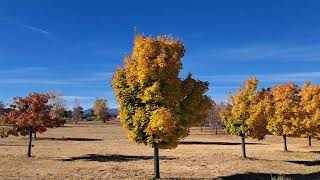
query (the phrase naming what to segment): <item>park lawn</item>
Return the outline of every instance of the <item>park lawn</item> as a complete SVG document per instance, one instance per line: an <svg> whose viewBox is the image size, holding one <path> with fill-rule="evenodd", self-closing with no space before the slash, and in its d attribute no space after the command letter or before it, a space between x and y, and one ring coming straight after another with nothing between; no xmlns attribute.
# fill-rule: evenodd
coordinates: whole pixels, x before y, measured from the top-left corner
<svg viewBox="0 0 320 180"><path fill-rule="evenodd" d="M32 150L33 157L27 159L27 137L11 137L4 139L0 139L0 179L150 179L153 175L153 149L141 144L131 143L118 120L105 123L90 123L68 124L63 127L49 130L43 134L38 135L37 140L33 141L34 146ZM282 152L282 137L268 136L264 141L259 141L248 139L247 151L248 159L242 161L240 139L241 138L222 134L216 135L209 130L202 132L198 129L192 129L191 134L174 150L160 150L160 169L162 178L177 179L202 179L223 178L227 179L248 178L268 178L285 174L294 179L320 178L317 173L320 172L320 141L315 139L311 148L307 146L307 139L299 138L288 138L288 144L289 152Z"/></svg>

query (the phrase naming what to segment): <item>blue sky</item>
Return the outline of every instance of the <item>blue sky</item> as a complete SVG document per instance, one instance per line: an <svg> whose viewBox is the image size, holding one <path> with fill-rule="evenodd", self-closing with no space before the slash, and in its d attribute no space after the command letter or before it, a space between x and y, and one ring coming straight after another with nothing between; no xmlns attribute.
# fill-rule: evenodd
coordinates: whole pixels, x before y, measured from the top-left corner
<svg viewBox="0 0 320 180"><path fill-rule="evenodd" d="M111 77L117 66L122 64L123 57L129 54L132 48L133 32L133 26L137 27L138 32L148 35L169 34L183 41L186 49L181 76L191 71L195 78L210 82L209 95L216 100L221 101L226 99L229 92L233 92L237 86L250 76L255 75L261 80L260 86L270 86L274 84L292 81L300 84L309 79L315 84L320 83L320 2L315 0L304 1L284 0L257 1L253 0L234 1L180 1L176 0L142 1L129 1L75 0L32 0L28 1L14 0L0 0L0 100L8 102L15 96L24 96L31 92L41 92L56 91L63 92L70 107L74 98L78 98L85 108L91 108L95 97L106 97L111 107L116 107L111 85Z"/></svg>

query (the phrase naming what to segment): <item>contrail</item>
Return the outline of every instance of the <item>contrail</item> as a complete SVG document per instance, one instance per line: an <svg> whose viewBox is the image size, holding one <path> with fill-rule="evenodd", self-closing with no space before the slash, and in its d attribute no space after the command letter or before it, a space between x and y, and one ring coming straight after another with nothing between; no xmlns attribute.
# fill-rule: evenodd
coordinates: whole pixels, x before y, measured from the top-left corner
<svg viewBox="0 0 320 180"><path fill-rule="evenodd" d="M1 17L0 16L0 21L6 22L8 24L14 25L18 27L19 27L35 32L39 33L48 37L49 38L57 39L52 35L52 33L48 31L41 28L40 28L33 26L25 24L19 22L13 21L7 18Z"/></svg>

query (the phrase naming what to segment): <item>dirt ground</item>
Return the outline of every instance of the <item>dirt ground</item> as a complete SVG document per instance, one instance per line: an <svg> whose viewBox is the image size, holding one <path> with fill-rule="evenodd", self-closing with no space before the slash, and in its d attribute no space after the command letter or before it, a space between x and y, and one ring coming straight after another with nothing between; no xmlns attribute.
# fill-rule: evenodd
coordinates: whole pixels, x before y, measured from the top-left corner
<svg viewBox="0 0 320 180"><path fill-rule="evenodd" d="M27 148L27 137L11 137L4 139L0 139L0 179L150 179L153 175L153 149L143 145L130 142L124 130L117 121L105 123L90 123L68 124L64 127L49 130L43 134L39 134L32 150L33 157L27 158L26 154ZM160 150L160 165L161 177L167 179L211 179L215 178L228 179L268 179L272 178L279 179L284 179L288 177L292 179L320 179L320 141L315 139L311 148L307 146L307 139L297 138L288 138L288 145L290 152L282 152L281 137L268 136L264 141L248 140L247 150L248 160L242 160L241 153L240 138L227 135L215 135L210 131L202 132L198 129L193 129L188 137L174 150Z"/></svg>

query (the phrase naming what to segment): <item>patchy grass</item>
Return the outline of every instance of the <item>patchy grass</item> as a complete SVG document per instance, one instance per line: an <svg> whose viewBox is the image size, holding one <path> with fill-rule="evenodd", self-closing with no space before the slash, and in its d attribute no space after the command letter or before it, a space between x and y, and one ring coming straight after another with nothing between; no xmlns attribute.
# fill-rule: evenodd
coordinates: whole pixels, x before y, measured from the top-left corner
<svg viewBox="0 0 320 180"><path fill-rule="evenodd" d="M125 132L118 121L105 123L90 123L68 124L64 127L52 129L41 135L35 140L31 158L26 158L27 142L27 137L10 137L6 139L0 139L0 179L120 179L150 179L153 175L153 149L133 143L128 140ZM307 147L307 139L295 138L288 138L288 145L290 152L282 152L281 137L268 136L264 141L247 140L247 150L248 160L242 160L241 153L240 138L221 134L217 135L207 130L201 133L199 129L193 129L190 136L185 139L175 150L160 150L160 168L162 178L175 179L210 179L214 178L229 179L320 179L320 152L320 140L313 140L313 147Z"/></svg>

